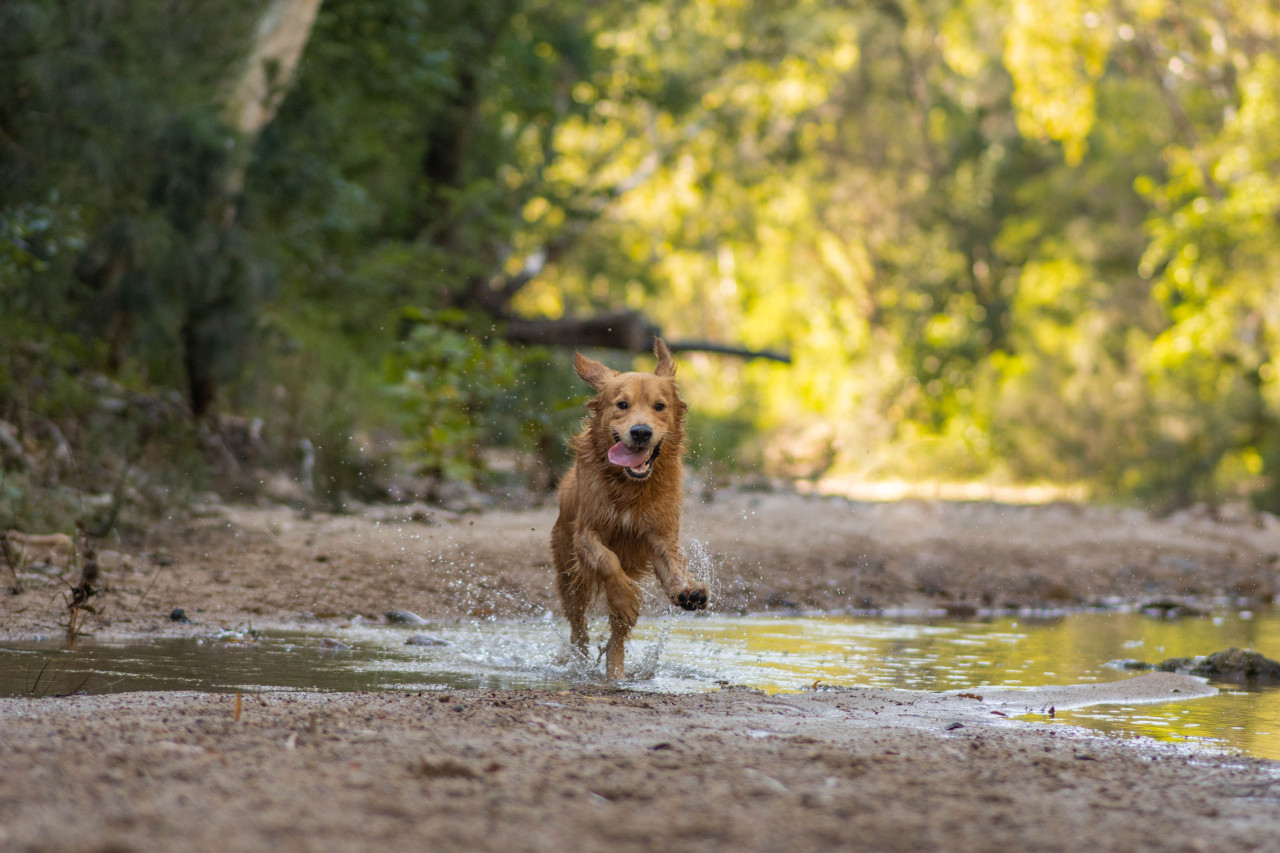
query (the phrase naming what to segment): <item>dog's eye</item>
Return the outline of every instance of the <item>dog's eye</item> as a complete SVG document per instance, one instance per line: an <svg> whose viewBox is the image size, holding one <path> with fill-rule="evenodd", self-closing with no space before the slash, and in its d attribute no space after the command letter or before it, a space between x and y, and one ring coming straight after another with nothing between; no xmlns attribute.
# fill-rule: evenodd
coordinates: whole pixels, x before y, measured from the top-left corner
<svg viewBox="0 0 1280 853"><path fill-rule="evenodd" d="M620 409L625 410L629 408L629 403L626 401L618 401L616 405Z"/></svg>
<svg viewBox="0 0 1280 853"><path fill-rule="evenodd" d="M666 406L665 402L656 402L653 407L655 411L661 411L665 410Z"/></svg>

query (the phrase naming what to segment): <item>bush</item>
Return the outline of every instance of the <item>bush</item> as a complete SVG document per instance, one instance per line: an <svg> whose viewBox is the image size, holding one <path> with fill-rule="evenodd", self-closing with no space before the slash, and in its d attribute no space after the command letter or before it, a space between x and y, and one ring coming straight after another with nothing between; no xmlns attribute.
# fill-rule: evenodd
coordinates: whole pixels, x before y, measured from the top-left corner
<svg viewBox="0 0 1280 853"><path fill-rule="evenodd" d="M471 480L482 470L481 449L485 410L510 390L516 376L518 360L507 345L499 341L486 340L458 328L465 321L466 315L444 312L431 319L412 311L406 318L414 323L387 361L388 392L399 402L402 429L407 437L405 451L417 473L459 480Z"/></svg>

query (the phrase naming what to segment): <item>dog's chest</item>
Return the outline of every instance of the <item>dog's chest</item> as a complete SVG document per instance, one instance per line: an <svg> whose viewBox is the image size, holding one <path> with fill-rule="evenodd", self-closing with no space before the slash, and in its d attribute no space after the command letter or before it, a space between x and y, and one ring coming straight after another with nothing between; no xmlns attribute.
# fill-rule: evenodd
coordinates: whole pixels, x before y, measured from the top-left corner
<svg viewBox="0 0 1280 853"><path fill-rule="evenodd" d="M593 526L609 548L619 553L632 551L647 552L655 539L665 539L669 533L668 526L649 509L631 506L602 506Z"/></svg>
<svg viewBox="0 0 1280 853"><path fill-rule="evenodd" d="M645 513L639 507L626 507L610 506L606 508L607 522L609 527L624 534L631 535L637 534L652 527Z"/></svg>

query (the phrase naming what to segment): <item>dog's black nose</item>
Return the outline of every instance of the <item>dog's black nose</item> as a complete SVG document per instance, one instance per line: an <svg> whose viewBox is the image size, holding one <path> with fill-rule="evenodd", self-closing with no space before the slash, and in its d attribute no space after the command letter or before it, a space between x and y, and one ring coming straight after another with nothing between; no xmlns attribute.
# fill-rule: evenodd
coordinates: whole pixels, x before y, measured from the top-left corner
<svg viewBox="0 0 1280 853"><path fill-rule="evenodd" d="M644 425L636 425L631 428L629 432L632 442L639 444L645 444L652 438L653 432L651 427Z"/></svg>

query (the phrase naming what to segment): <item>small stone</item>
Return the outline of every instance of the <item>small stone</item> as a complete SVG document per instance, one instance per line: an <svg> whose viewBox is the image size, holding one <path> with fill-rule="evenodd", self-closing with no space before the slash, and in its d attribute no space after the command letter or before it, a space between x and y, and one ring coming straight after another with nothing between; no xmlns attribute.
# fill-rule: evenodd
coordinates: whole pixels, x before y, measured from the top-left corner
<svg viewBox="0 0 1280 853"><path fill-rule="evenodd" d="M395 610L387 612L385 616L390 623L395 624L414 626L424 626L430 623L412 611Z"/></svg>
<svg viewBox="0 0 1280 853"><path fill-rule="evenodd" d="M177 623L186 624L190 624L191 620L186 615L182 608L174 608L169 615L169 619Z"/></svg>

